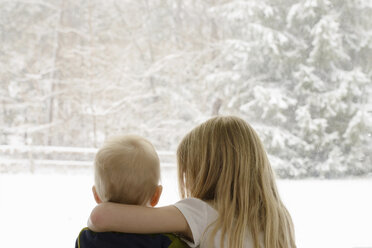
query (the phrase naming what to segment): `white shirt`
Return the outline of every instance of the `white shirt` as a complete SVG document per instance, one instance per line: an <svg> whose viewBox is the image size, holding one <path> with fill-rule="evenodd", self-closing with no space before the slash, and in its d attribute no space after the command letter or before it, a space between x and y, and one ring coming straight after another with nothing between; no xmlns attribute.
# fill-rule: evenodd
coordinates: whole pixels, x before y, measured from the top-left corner
<svg viewBox="0 0 372 248"><path fill-rule="evenodd" d="M209 225L216 220L218 216L218 212L212 207L207 203L201 200L194 198L187 198L175 203L174 206L178 208L184 216L191 230L193 236L194 242L183 239L190 247L208 247L208 235L214 227L209 228L207 232L203 235ZM249 248L253 248L253 240L250 234L251 233L247 233L246 238L244 242L244 247ZM218 231L214 239L215 243L213 247L220 247L220 241L221 233L222 232ZM260 242L261 247L264 247L263 243L263 239L262 235L259 236ZM225 247L227 247L227 241L225 238Z"/></svg>

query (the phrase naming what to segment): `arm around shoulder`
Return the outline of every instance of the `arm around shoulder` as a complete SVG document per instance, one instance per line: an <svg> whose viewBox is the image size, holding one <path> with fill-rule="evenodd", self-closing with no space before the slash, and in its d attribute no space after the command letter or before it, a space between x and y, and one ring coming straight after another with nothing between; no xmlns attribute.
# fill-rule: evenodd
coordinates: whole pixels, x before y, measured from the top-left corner
<svg viewBox="0 0 372 248"><path fill-rule="evenodd" d="M112 231L106 228L109 228L108 221L107 216L108 218L109 212L110 204L105 203L101 203L101 204L96 205L94 209L92 211L88 220L87 225L89 229L96 232L99 232Z"/></svg>
<svg viewBox="0 0 372 248"><path fill-rule="evenodd" d="M93 210L88 221L88 226L92 231L101 232L112 231L130 233L167 233L172 232L181 234L192 240L192 236L191 231L185 218L181 212L175 206L170 206L155 208L133 205L120 204L107 202L105 203L98 204Z"/></svg>

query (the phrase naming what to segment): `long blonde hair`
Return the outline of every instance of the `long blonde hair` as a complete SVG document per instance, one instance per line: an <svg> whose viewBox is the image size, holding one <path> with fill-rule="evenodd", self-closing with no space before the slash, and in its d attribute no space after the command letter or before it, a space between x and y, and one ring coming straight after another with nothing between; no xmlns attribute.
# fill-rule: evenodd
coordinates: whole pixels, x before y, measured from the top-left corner
<svg viewBox="0 0 372 248"><path fill-rule="evenodd" d="M179 186L182 198L193 197L206 201L212 201L220 216L213 225L209 241L214 240L217 231L221 230L221 247L227 239L228 247L239 248L243 247L244 241L248 231L252 235L254 247L260 248L259 235L264 234L264 244L266 248L291 248L295 247L293 224L289 213L280 199L276 185L274 175L262 143L253 128L243 120L237 117L229 116L225 117L215 117L199 125L184 137L177 150Z"/></svg>

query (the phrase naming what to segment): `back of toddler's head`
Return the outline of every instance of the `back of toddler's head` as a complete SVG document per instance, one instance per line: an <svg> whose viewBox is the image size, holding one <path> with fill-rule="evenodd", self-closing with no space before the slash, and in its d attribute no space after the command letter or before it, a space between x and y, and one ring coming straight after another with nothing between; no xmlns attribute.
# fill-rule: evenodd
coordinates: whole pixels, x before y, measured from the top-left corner
<svg viewBox="0 0 372 248"><path fill-rule="evenodd" d="M129 204L144 205L150 200L155 191L159 181L160 175L160 168L158 155L151 143L142 137L130 135L120 136L108 139L96 155L94 168L95 172L95 186L98 195L103 202L113 202Z"/></svg>

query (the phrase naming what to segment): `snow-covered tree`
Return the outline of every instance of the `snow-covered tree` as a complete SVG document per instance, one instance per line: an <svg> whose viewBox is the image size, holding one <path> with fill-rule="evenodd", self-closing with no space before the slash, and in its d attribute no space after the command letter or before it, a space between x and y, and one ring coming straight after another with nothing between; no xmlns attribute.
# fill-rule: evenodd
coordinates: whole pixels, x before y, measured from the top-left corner
<svg viewBox="0 0 372 248"><path fill-rule="evenodd" d="M43 0L39 1L7 1L0 4L0 39L2 46L0 54L0 117L1 131L0 142L6 144L18 143L39 145L98 146L108 136L119 133L136 133L148 137L159 149L174 150L185 133L201 121L218 114L235 114L243 117L259 132L269 153L273 165L281 177L329 177L366 174L372 171L371 139L372 49L372 3L367 0L336 1L326 0L264 0L240 1L236 0L192 1L170 0L119 1L77 0Z"/></svg>
<svg viewBox="0 0 372 248"><path fill-rule="evenodd" d="M371 131L371 113L367 111L368 90L371 86L371 47L372 5L367 1L353 1L345 2L322 0L308 0L297 2L272 0L252 2L232 1L212 9L219 17L241 32L230 32L238 34L236 38L225 40L226 51L223 61L231 66L225 69L231 73L236 72L240 78L238 85L243 87L235 87L227 107L237 107L259 130L272 157L273 163L281 176L312 176L331 177L339 175L352 174L356 175L371 171L370 156L368 151L371 140L368 135Z"/></svg>

